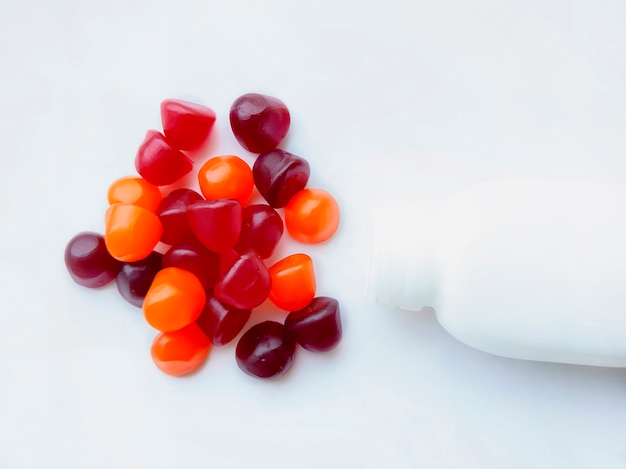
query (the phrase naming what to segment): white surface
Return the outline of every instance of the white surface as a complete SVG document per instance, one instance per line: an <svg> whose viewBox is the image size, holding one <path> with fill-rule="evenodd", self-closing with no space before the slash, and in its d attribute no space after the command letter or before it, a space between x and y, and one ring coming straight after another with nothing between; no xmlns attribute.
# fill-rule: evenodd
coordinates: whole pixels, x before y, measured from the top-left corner
<svg viewBox="0 0 626 469"><path fill-rule="evenodd" d="M468 348L447 335L432 317L367 305L363 297L364 261L362 222L370 203L396 203L412 195L431 201L479 181L506 176L538 176L626 182L626 3L619 1L320 1L310 4L282 1L180 2L4 0L0 5L2 170L0 174L3 307L0 316L0 465L3 469L55 467L98 468L243 467L618 468L626 467L626 371L525 362L491 356ZM345 216L336 238L330 244L307 250L316 260L320 293L338 297L342 306L346 334L339 349L327 356L302 353L287 378L268 383L247 377L235 365L232 346L215 351L201 373L187 379L170 379L154 369L147 352L153 335L138 311L118 298L114 287L94 292L72 285L61 260L65 244L76 231L102 228L106 188L111 181L133 171L133 157L146 129L159 126L159 102L166 97L190 98L210 105L218 112L220 136L209 151L242 153L228 133L226 114L232 99L249 90L277 95L290 106L294 122L285 148L310 159L313 184L335 193Z"/></svg>
<svg viewBox="0 0 626 469"><path fill-rule="evenodd" d="M373 237L367 292L379 304L419 312L425 307L433 308L439 323L454 337L475 349L506 357L582 365L626 367L626 217L626 184L554 180L522 179L498 179L470 187L424 210L419 204L376 212L372 227Z"/></svg>

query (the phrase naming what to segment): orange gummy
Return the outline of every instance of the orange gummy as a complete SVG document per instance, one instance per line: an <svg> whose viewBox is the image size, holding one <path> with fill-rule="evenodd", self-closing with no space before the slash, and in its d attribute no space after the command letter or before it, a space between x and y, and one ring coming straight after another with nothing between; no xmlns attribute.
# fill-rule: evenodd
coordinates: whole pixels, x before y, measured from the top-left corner
<svg viewBox="0 0 626 469"><path fill-rule="evenodd" d="M315 295L316 287L316 282L312 258L304 253L298 253L286 257L276 263L269 268L271 280L271 288L269 296L270 300L278 307L287 311L294 311L302 309L312 301Z"/></svg>
<svg viewBox="0 0 626 469"><path fill-rule="evenodd" d="M108 190L108 201L110 205L121 203L125 203L140 206L154 213L162 199L162 195L158 187L148 182L144 179L140 177L133 177L129 176L118 179L111 184Z"/></svg>
<svg viewBox="0 0 626 469"><path fill-rule="evenodd" d="M298 241L309 244L321 243L329 239L337 230L340 219L339 207L335 199L326 191L319 189L311 189L307 188L296 193L285 207L285 226L291 237Z"/></svg>
<svg viewBox="0 0 626 469"><path fill-rule="evenodd" d="M236 199L244 206L249 200L253 190L254 184L253 174L249 165L242 159L234 155L227 155L210 158L200 169L198 176L200 189L202 193L207 200L216 199Z"/></svg>
<svg viewBox="0 0 626 469"><path fill-rule="evenodd" d="M163 230L162 225L157 215L143 207L124 203L110 205L105 216L105 243L109 252L115 259L126 262L138 261L147 257L153 250L159 241Z"/></svg>
<svg viewBox="0 0 626 469"><path fill-rule="evenodd" d="M178 330L192 323L200 316L206 301L206 294L201 283L195 275L188 271L175 267L167 267L157 273L145 297L143 304L143 310L146 321L154 328L165 332Z"/></svg>
<svg viewBox="0 0 626 469"><path fill-rule="evenodd" d="M179 330L159 333L155 338L151 347L151 356L156 366L163 372L172 376L178 376L190 373L198 369L207 359L211 346L210 341L195 323L192 323L187 326Z"/></svg>

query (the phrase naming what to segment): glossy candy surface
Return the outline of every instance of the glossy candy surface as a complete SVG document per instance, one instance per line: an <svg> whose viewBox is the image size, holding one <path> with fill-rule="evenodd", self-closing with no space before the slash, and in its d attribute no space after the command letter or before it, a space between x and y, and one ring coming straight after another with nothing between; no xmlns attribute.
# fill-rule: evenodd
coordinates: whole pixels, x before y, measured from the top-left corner
<svg viewBox="0 0 626 469"><path fill-rule="evenodd" d="M167 267L158 272L144 300L143 309L146 321L153 327L162 331L171 331L179 329L195 321L201 313L205 305L206 295L201 283L193 274L185 270L173 267Z"/></svg>
<svg viewBox="0 0 626 469"><path fill-rule="evenodd" d="M293 154L280 149L275 149L259 155L255 161L253 168L254 181L259 192L270 205L275 208L285 207L295 194L306 187L310 174L310 166L306 160Z"/></svg>
<svg viewBox="0 0 626 469"><path fill-rule="evenodd" d="M339 342L342 336L342 327L340 315L340 309L337 300L329 297L316 297L305 307L299 310L291 312L287 317L285 321L285 325L290 332L301 346L309 351L322 352L333 349Z"/></svg>
<svg viewBox="0 0 626 469"><path fill-rule="evenodd" d="M149 256L144 259L134 262L123 264L120 271L117 276L117 287L120 294L123 298L131 304L138 307L142 307L144 298L149 289L156 274L161 270L163 257L159 252L152 252Z"/></svg>
<svg viewBox="0 0 626 469"><path fill-rule="evenodd" d="M163 232L161 237L161 241L166 244L172 245L189 236L192 232L187 213L189 207L192 203L203 200L202 196L198 193L190 189L182 188L173 191L164 198L159 205L156 212L163 226Z"/></svg>
<svg viewBox="0 0 626 469"><path fill-rule="evenodd" d="M243 207L248 201L253 191L254 185L254 180L251 168L245 161L234 155L227 155L210 158L200 169L198 175L199 185L202 193L206 199L237 199Z"/></svg>
<svg viewBox="0 0 626 469"><path fill-rule="evenodd" d="M163 229L160 220L153 212L141 207L129 204L115 204L109 207L105 215L105 242L108 250L112 256L120 261L129 262L137 261L146 258L153 250L160 240Z"/></svg>
<svg viewBox="0 0 626 469"><path fill-rule="evenodd" d="M282 219L278 213L274 209L267 205L261 204L248 205L243 210L241 232L235 248L239 252L244 252L251 249L255 251L261 258L266 259L270 257L274 251L283 234L284 229Z"/></svg>
<svg viewBox="0 0 626 469"><path fill-rule="evenodd" d="M240 234L242 222L242 206L236 199L220 199L218 200L205 200L193 203L189 206L188 213L189 221L192 231L198 240L208 249L215 252L223 252L233 248L237 242Z"/></svg>
<svg viewBox="0 0 626 469"><path fill-rule="evenodd" d="M181 329L173 331L159 333L154 340L151 347L151 356L156 366L163 372L172 376L181 376L192 372L196 370L206 361L212 344L195 323L193 323Z"/></svg>
<svg viewBox="0 0 626 469"><path fill-rule="evenodd" d="M216 119L215 112L211 109L202 105L178 99L167 99L162 102L160 107L163 130L168 143L178 150L194 150L198 148L207 140Z"/></svg>
<svg viewBox="0 0 626 469"><path fill-rule="evenodd" d="M148 182L144 179L140 177L123 177L112 183L108 190L108 201L110 205L118 203L125 203L140 206L154 213L162 199L161 193L158 187Z"/></svg>
<svg viewBox="0 0 626 469"><path fill-rule="evenodd" d="M234 339L243 329L251 315L251 309L239 309L223 303L212 296L207 299L202 313L196 322L200 328L214 345L225 345Z"/></svg>
<svg viewBox="0 0 626 469"><path fill-rule="evenodd" d="M162 134L153 130L149 130L139 148L135 160L135 166L138 173L147 181L154 185L159 186L173 184L192 170L193 164L189 158L179 151L175 149L167 142Z"/></svg>
<svg viewBox="0 0 626 469"><path fill-rule="evenodd" d="M217 282L214 291L215 296L219 301L239 309L251 309L257 307L266 300L269 294L271 286L270 274L267 268L261 259L252 251L248 251L240 256L229 267Z"/></svg>
<svg viewBox="0 0 626 469"><path fill-rule="evenodd" d="M258 324L246 331L239 341L236 348L236 357L238 365L244 372L252 376L262 378L270 378L283 374L291 367L295 355L296 341L284 325L273 321L266 321Z"/></svg>
<svg viewBox="0 0 626 469"><path fill-rule="evenodd" d="M235 249L230 249L226 251L221 253L220 254L220 264L219 269L220 277L226 274L231 267L240 259L242 253L237 252Z"/></svg>
<svg viewBox="0 0 626 469"><path fill-rule="evenodd" d="M220 255L209 250L193 236L191 235L172 245L163 258L163 267L177 267L188 271L194 274L200 282L205 290L212 290L220 273Z"/></svg>
<svg viewBox="0 0 626 469"><path fill-rule="evenodd" d="M269 296L270 300L278 307L287 311L294 311L303 308L311 302L315 296L316 286L316 282L312 258L304 253L299 253L288 256L274 264L269 269L271 280L271 290Z"/></svg>
<svg viewBox="0 0 626 469"><path fill-rule="evenodd" d="M290 114L285 104L277 98L255 93L250 93L241 96L235 100L230 109L230 119L231 127L236 138L244 148L253 153L260 153L274 149L284 138L289 130L290 122Z"/></svg>
<svg viewBox="0 0 626 469"><path fill-rule="evenodd" d="M330 238L336 231L339 225L340 217L339 207L335 199L326 191L319 189L304 189L293 196L285 208L285 223L288 233L296 240L304 243L313 244L322 243Z"/></svg>
<svg viewBox="0 0 626 469"><path fill-rule="evenodd" d="M105 285L111 282L117 275L121 267L121 263L112 257L108 251L103 236L97 233L91 232L82 232L73 237L66 246L64 257L65 263L71 278L79 285L90 288L97 288Z"/></svg>
<svg viewBox="0 0 626 469"><path fill-rule="evenodd" d="M110 207L106 211L104 236L89 232L81 233L68 242L65 252L65 263L73 281L88 287L99 287L117 278L117 289L126 301L141 308L148 324L159 331L151 346L151 358L160 370L172 376L186 375L198 369L206 360L212 345L225 345L240 337L235 350L238 367L251 376L269 378L281 375L291 367L298 343L306 349L321 352L334 348L341 339L342 329L338 302L330 297L315 297L316 281L312 257L302 253L290 255L269 266L286 229L297 242L320 243L331 237L339 225L339 209L331 194L319 189L307 189L310 173L309 162L278 147L288 133L291 119L286 105L277 98L256 93L248 93L237 98L231 106L229 117L234 136L247 151L258 154L252 166L236 155L212 156L198 170L198 192L187 188L160 187L178 183L175 187L186 186L194 164L185 152L199 150L210 136L216 120L216 114L208 107L177 99L165 99L160 105L163 133L149 129L135 156L135 167L140 176L123 177L111 183L107 195ZM267 299L286 312L285 324L266 320L245 331L254 309L267 320ZM258 193L267 203L249 203Z"/></svg>

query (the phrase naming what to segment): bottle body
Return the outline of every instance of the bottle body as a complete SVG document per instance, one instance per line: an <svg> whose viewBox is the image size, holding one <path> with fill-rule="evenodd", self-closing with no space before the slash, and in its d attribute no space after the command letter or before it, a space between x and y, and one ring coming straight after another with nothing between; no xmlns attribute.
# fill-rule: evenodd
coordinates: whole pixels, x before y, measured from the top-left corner
<svg viewBox="0 0 626 469"><path fill-rule="evenodd" d="M459 194L427 214L421 212L424 241L418 248L404 249L406 256L394 255L396 267L386 266L386 275L410 275L421 284L414 287L406 277L400 282L403 292L390 305L416 310L424 306L433 306L440 324L455 337L470 346L494 354L516 358L590 365L626 367L626 188L617 185L555 181L510 180L484 184ZM405 239L391 242L401 252ZM393 232L403 231L399 220ZM424 264L419 270L405 265Z"/></svg>

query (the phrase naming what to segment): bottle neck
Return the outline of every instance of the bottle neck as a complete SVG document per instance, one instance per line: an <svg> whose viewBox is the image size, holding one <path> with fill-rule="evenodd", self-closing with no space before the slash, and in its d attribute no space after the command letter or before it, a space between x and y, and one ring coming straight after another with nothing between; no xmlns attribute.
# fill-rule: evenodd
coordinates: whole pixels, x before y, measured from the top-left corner
<svg viewBox="0 0 626 469"><path fill-rule="evenodd" d="M435 265L436 255L434 237L435 227L431 209L407 206L372 210L370 231L371 236L367 294L368 300L383 305L417 312L426 306L436 307L435 274Z"/></svg>

